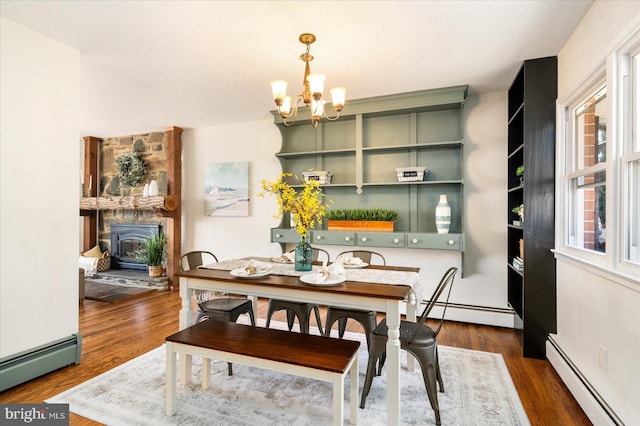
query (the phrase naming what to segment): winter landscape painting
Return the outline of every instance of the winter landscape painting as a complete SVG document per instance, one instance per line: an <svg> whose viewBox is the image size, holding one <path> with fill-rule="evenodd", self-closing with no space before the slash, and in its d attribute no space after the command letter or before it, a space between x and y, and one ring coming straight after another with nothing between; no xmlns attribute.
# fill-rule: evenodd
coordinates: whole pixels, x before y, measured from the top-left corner
<svg viewBox="0 0 640 426"><path fill-rule="evenodd" d="M249 216L249 162L228 162L224 163L214 163L206 165L205 176L205 215L210 216Z"/></svg>

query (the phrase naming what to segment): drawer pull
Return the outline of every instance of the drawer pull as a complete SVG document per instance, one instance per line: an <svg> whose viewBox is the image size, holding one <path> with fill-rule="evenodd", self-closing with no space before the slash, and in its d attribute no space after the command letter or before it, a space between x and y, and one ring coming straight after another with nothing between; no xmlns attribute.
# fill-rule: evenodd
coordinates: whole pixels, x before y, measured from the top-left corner
<svg viewBox="0 0 640 426"><path fill-rule="evenodd" d="M413 244L417 244L418 242L418 240L417 239L413 239L412 242Z"/></svg>
<svg viewBox="0 0 640 426"><path fill-rule="evenodd" d="M399 238L398 240L397 238L392 241L396 244L400 243L399 242Z"/></svg>
<svg viewBox="0 0 640 426"><path fill-rule="evenodd" d="M367 238L366 237L362 237L361 241L364 242L368 241L367 240Z"/></svg>
<svg viewBox="0 0 640 426"><path fill-rule="evenodd" d="M276 238L280 238L283 236L280 234L276 234Z"/></svg>
<svg viewBox="0 0 640 426"><path fill-rule="evenodd" d="M345 241L348 242L350 241L350 237L346 236L348 237L345 237Z"/></svg>
<svg viewBox="0 0 640 426"><path fill-rule="evenodd" d="M452 246L453 244L454 246L454 240L449 240L448 243L448 245Z"/></svg>
<svg viewBox="0 0 640 426"><path fill-rule="evenodd" d="M321 240L322 238L319 234L317 237L316 235L316 240Z"/></svg>

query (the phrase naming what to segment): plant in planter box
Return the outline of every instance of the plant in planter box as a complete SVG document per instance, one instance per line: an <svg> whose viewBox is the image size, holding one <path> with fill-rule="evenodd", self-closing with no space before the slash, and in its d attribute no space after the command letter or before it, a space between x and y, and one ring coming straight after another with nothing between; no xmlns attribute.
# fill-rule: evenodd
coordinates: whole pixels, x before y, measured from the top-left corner
<svg viewBox="0 0 640 426"><path fill-rule="evenodd" d="M328 211L326 216L328 220L328 230L361 230L387 232L392 232L394 229L394 221L398 219L398 213L392 210L376 209L340 209Z"/></svg>
<svg viewBox="0 0 640 426"><path fill-rule="evenodd" d="M519 225L524 221L524 206L525 205L521 204L520 205L513 208L512 211L514 213L518 215L520 219L520 223L515 223L515 221L514 220L514 224Z"/></svg>
<svg viewBox="0 0 640 426"><path fill-rule="evenodd" d="M155 234L147 238L145 244L145 253L143 257L149 268L149 275L152 277L157 277L162 275L162 265L166 252L167 241L165 235L161 233L155 233Z"/></svg>

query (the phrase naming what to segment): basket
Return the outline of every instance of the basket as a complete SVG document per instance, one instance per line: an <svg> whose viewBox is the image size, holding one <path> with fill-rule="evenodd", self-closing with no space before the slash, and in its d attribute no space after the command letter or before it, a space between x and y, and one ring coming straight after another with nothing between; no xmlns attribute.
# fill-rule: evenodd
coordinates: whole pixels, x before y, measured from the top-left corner
<svg viewBox="0 0 640 426"><path fill-rule="evenodd" d="M421 181L424 179L424 175L427 170L426 167L406 167L402 168L395 168L396 174L397 174L397 178L399 182L404 182Z"/></svg>
<svg viewBox="0 0 640 426"><path fill-rule="evenodd" d="M96 266L96 268L98 272L102 272L107 270L110 268L111 258L109 251L108 250L103 253L101 258L98 259Z"/></svg>
<svg viewBox="0 0 640 426"><path fill-rule="evenodd" d="M331 179L332 173L327 171L313 171L309 172L303 172L303 176L305 183L309 183L311 181L319 181L320 184L331 184Z"/></svg>

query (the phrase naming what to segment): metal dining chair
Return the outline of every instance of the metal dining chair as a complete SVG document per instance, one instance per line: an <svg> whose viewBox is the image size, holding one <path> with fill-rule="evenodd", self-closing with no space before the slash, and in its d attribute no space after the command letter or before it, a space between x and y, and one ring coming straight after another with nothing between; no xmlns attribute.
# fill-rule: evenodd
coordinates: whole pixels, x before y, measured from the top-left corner
<svg viewBox="0 0 640 426"><path fill-rule="evenodd" d="M327 319L325 325L325 336L329 336L334 323L338 320L338 329L339 337L343 338L346 329L347 321L350 317L360 323L364 330L367 342L367 347L369 347L370 335L376 327L376 321L377 313L374 311L368 311L358 310L329 306L327 310ZM352 250L340 253L336 259L340 259L342 255L349 255L360 258L364 263L372 264L372 259L386 266L386 260L382 254L376 252L365 250Z"/></svg>
<svg viewBox="0 0 640 426"><path fill-rule="evenodd" d="M275 299L270 299L269 302L265 328L269 328L272 315L279 310L286 310L288 330L291 331L296 317L298 318L301 333L309 334L311 312L314 312L318 328L321 335L323 334L322 322L318 305L309 303L291 301L287 301ZM313 247L312 258L313 262L326 261L326 263L330 263L330 255L326 250Z"/></svg>
<svg viewBox="0 0 640 426"><path fill-rule="evenodd" d="M401 321L399 340L402 348L411 354L418 360L422 370L423 378L430 403L435 415L436 425L441 425L436 385L438 383L440 392L444 392L444 386L438 360L437 337L442 327L455 275L458 269L454 266L446 271L417 322ZM361 399L360 408L364 408L366 400L372 384L373 379L376 374L376 365L379 364L380 371L384 364L386 352L387 334L388 330L385 318L376 328L371 336L366 376ZM429 314L446 292L446 298L442 304L442 314L435 330L425 323Z"/></svg>
<svg viewBox="0 0 640 426"><path fill-rule="evenodd" d="M245 298L225 297L212 299L208 299L211 293L203 292L196 295L196 300L199 307L195 323L211 319L234 322L243 314L248 314L250 319L251 325L255 327L255 320L252 301ZM181 256L180 261L180 265L181 271L193 269L204 264L218 262L217 258L213 253L206 251L191 251ZM228 375L232 375L232 364L228 362Z"/></svg>

